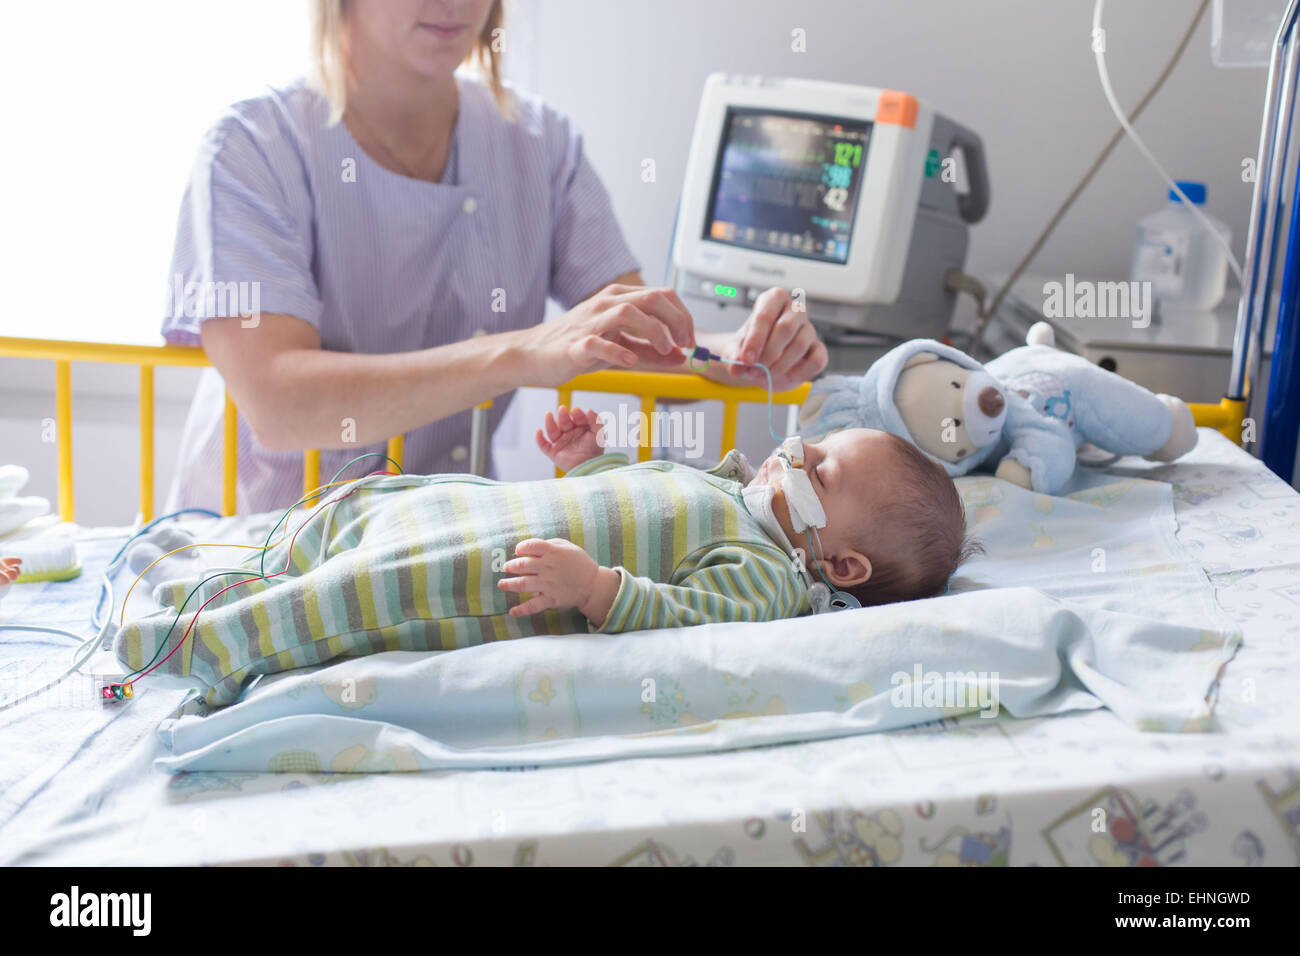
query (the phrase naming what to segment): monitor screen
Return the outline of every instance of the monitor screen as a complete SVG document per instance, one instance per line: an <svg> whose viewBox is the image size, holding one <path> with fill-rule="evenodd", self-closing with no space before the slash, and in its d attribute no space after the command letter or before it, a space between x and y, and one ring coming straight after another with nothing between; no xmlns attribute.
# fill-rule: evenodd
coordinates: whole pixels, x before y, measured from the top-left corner
<svg viewBox="0 0 1300 956"><path fill-rule="evenodd" d="M860 193L872 123L868 121L733 107L727 111L703 234L705 239L762 251L840 264L848 260L854 218Z"/></svg>

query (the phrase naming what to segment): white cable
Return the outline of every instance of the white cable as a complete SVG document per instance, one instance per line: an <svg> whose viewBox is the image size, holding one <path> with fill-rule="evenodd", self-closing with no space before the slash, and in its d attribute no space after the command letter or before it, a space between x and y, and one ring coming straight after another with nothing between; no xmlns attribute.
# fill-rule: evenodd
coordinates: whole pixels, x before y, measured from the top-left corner
<svg viewBox="0 0 1300 956"><path fill-rule="evenodd" d="M75 652L72 665L55 678L36 690L31 691L14 700L0 703L0 711L13 707L32 697L40 694L59 684L79 671L91 657L97 646L102 649L111 627L112 612L115 605L111 575L117 571L125 559L125 545L122 551L110 564L101 577L101 589L92 611L92 627L97 627L97 633L88 638L63 629L37 625L6 624L0 626L0 630L56 633L71 637L82 643ZM107 613L101 623L97 618L106 593L108 597ZM128 541L134 540L141 533L137 530Z"/></svg>
<svg viewBox="0 0 1300 956"><path fill-rule="evenodd" d="M35 625L20 625L16 624L0 625L0 630L15 630L63 634L83 642L75 654L73 664L61 674L41 687L31 691L11 701L0 703L0 710L6 710L50 689L80 670L96 649L97 644L101 641L109 623L106 621L99 633L86 638L72 632L61 629Z"/></svg>
<svg viewBox="0 0 1300 956"><path fill-rule="evenodd" d="M1192 203L1160 164L1129 122L1119 104L1111 85L1105 61L1105 32L1102 26L1102 16L1104 0L1095 0L1092 34L1092 42L1101 86L1112 112L1134 144L1214 239L1224 248L1230 265L1239 282L1242 280L1242 268L1236 259L1228 242L1196 205Z"/></svg>
<svg viewBox="0 0 1300 956"><path fill-rule="evenodd" d="M0 625L0 630L14 630L55 633L71 637L78 641L84 641L75 653L73 664L56 678L39 688L11 701L0 703L0 710L5 710L55 686L81 669L94 651L96 643L103 649L107 649L104 643L110 631L112 614L115 604L111 579L126 560L127 548L131 543L162 522L189 512L201 512L220 518L215 513L202 509L189 508L170 513L142 526L143 516L138 514L131 528L126 542L109 564L101 578L101 590L92 609L91 625L98 628L98 632L89 638L61 629L37 625ZM102 623L98 623L98 613L106 593L108 597L108 612Z"/></svg>
<svg viewBox="0 0 1300 956"><path fill-rule="evenodd" d="M87 640L86 636L65 629L41 625L0 624L0 630L17 630L29 632L50 633L71 638L80 645Z"/></svg>

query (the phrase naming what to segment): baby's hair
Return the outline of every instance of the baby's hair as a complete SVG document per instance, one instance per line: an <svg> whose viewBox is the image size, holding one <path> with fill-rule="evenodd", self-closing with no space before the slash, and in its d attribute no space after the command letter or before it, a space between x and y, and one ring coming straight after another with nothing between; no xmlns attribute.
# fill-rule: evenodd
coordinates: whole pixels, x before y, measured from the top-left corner
<svg viewBox="0 0 1300 956"><path fill-rule="evenodd" d="M872 574L865 583L845 589L865 606L920 599L945 594L949 580L962 563L984 550L966 531L964 506L955 484L944 468L907 440L890 434L898 470L881 500L870 502L859 526L858 547L871 560Z"/></svg>

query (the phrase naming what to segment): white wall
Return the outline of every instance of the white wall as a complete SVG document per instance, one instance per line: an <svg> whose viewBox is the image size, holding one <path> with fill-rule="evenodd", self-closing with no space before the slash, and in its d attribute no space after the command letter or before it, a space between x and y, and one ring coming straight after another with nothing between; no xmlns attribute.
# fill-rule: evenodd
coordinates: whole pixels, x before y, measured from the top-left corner
<svg viewBox="0 0 1300 956"><path fill-rule="evenodd" d="M0 29L0 89L7 91L0 155L0 335L157 343L176 217L200 138L226 105L303 72L307 61L307 5L301 0L136 0L121 4L88 0L8 5ZM134 367L73 364L76 517L88 524L129 524L138 509L138 374ZM54 417L53 363L0 359L0 463L22 463L33 475L24 493L56 498L56 449L45 421ZM197 371L166 368L158 372L155 440L157 501L161 504L174 471L174 453Z"/></svg>
<svg viewBox="0 0 1300 956"><path fill-rule="evenodd" d="M663 278L673 217L701 83L713 71L765 73L869 84L908 90L982 134L993 180L991 213L973 232L970 266L975 273L1005 270L1017 260L1111 133L1114 124L1097 82L1090 44L1092 0L555 0L518 0L510 21L510 74L570 115L584 132L588 154L605 180L626 234L651 283ZM1175 177L1208 183L1208 209L1231 226L1240 258L1252 187L1241 179L1241 160L1256 155L1265 71L1216 69L1210 63L1208 12L1184 58L1137 126ZM1127 271L1135 220L1163 204L1164 187L1128 142L1121 145L1042 252L1034 270L1117 276ZM77 429L78 517L90 523L129 521L135 509L134 373L82 372L98 393L79 393L77 410L96 413ZM1143 0L1107 5L1108 63L1120 101L1130 107L1152 81L1197 7L1191 0ZM0 361L0 458L33 468L32 492L54 497L53 446L40 444L39 418L52 413L53 401L30 376L51 377L47 364L17 372L13 363ZM158 482L165 489L184 406L160 407ZM507 420L497 448L528 448L538 401ZM262 51L283 47L285 62L300 60L303 38L287 30L270 38L258 34ZM523 452L507 464L507 476L539 473L540 458ZM138 265L163 279L167 267L154 251ZM210 4L224 16L251 16L248 5ZM643 158L656 160L657 183L643 183L640 175ZM184 89L186 72L158 72L156 80ZM791 30L806 30L807 53L791 52ZM12 248L23 241L0 219L0 241ZM74 295L51 324L84 308ZM171 388L189 388L189 374L177 372ZM183 178L183 170L165 181L169 196ZM4 322L5 334L39 334ZM24 42L50 45L54 40L28 36ZM192 55L201 37L186 40ZM267 80L283 72L269 65ZM153 298L140 311L157 310ZM20 188L8 177L3 189Z"/></svg>
<svg viewBox="0 0 1300 956"><path fill-rule="evenodd" d="M976 272L1006 269L1019 258L1117 125L1101 94L1090 44L1092 0L657 0L653 3L603 0L546 0L537 10L533 87L576 121L613 197L621 221L650 281L663 278L674 212L702 82L710 71L760 73L875 85L909 91L981 134L987 151L992 183L991 212L973 232L970 264ZM1240 259L1252 188L1241 180L1241 160L1256 156L1266 73L1263 69L1217 69L1210 62L1210 15L1208 9L1183 59L1136 126L1175 178L1207 182L1209 211L1230 224ZM1039 256L1036 270L1102 274L1127 273L1135 220L1163 205L1166 189L1131 144L1122 143ZM1155 78L1197 9L1191 0L1113 1L1107 5L1108 66L1120 103L1131 108ZM656 159L658 182L641 182L641 160ZM806 30L807 53L791 52L791 30Z"/></svg>
<svg viewBox="0 0 1300 956"><path fill-rule="evenodd" d="M1091 42L1093 0L655 0L547 0L515 4L513 57L517 78L576 121L648 283L665 279L674 216L703 79L712 72L760 73L881 86L909 91L982 135L993 185L990 212L972 232L968 269L979 275L1012 269L1117 127L1098 82ZM1209 8L1182 59L1135 126L1174 178L1206 182L1208 211L1230 224L1237 258L1243 257L1252 186L1241 179L1242 159L1256 156L1266 75L1265 69L1218 69L1211 64ZM1127 139L1119 145L1034 262L1034 272L1127 276L1136 221L1165 203L1166 187ZM1112 1L1106 8L1107 64L1119 101L1130 110L1156 78L1190 22L1197 5L1189 0ZM532 429L553 398L524 391L503 423L496 446L524 477L545 477L547 464L531 446ZM644 158L655 159L657 181L644 183L640 172ZM794 29L805 30L806 52L791 51ZM975 309L963 298L956 321L970 322Z"/></svg>

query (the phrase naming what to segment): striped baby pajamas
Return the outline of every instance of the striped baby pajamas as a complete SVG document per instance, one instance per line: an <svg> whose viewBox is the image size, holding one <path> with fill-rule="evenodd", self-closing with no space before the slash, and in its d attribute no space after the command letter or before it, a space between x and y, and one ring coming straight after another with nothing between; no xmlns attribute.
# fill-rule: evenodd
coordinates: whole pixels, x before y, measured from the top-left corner
<svg viewBox="0 0 1300 956"><path fill-rule="evenodd" d="M287 532L265 555L266 580L251 579L264 564L260 554L243 563L250 576L214 599L199 615L188 640L159 670L198 677L210 686L206 702L217 707L234 701L251 676L388 650L446 650L516 637L623 631L727 621L763 621L798 615L809 609L806 590L793 562L766 534L744 506L734 453L710 473L664 460L629 465L623 455L607 454L583 463L561 479L507 483L464 475L408 475L362 479L351 493L307 519L314 509L296 510L287 521ZM620 588L602 626L594 630L575 608L554 609L530 616L510 617L507 611L529 597L497 588L517 544L527 538L564 538L580 546L601 565L619 570ZM240 578L229 573L200 585L201 577L165 583L155 593L164 609L129 623L116 637L117 656L130 669L146 667L173 649L200 605ZM175 609L198 584L178 621ZM346 485L322 500L338 499Z"/></svg>

